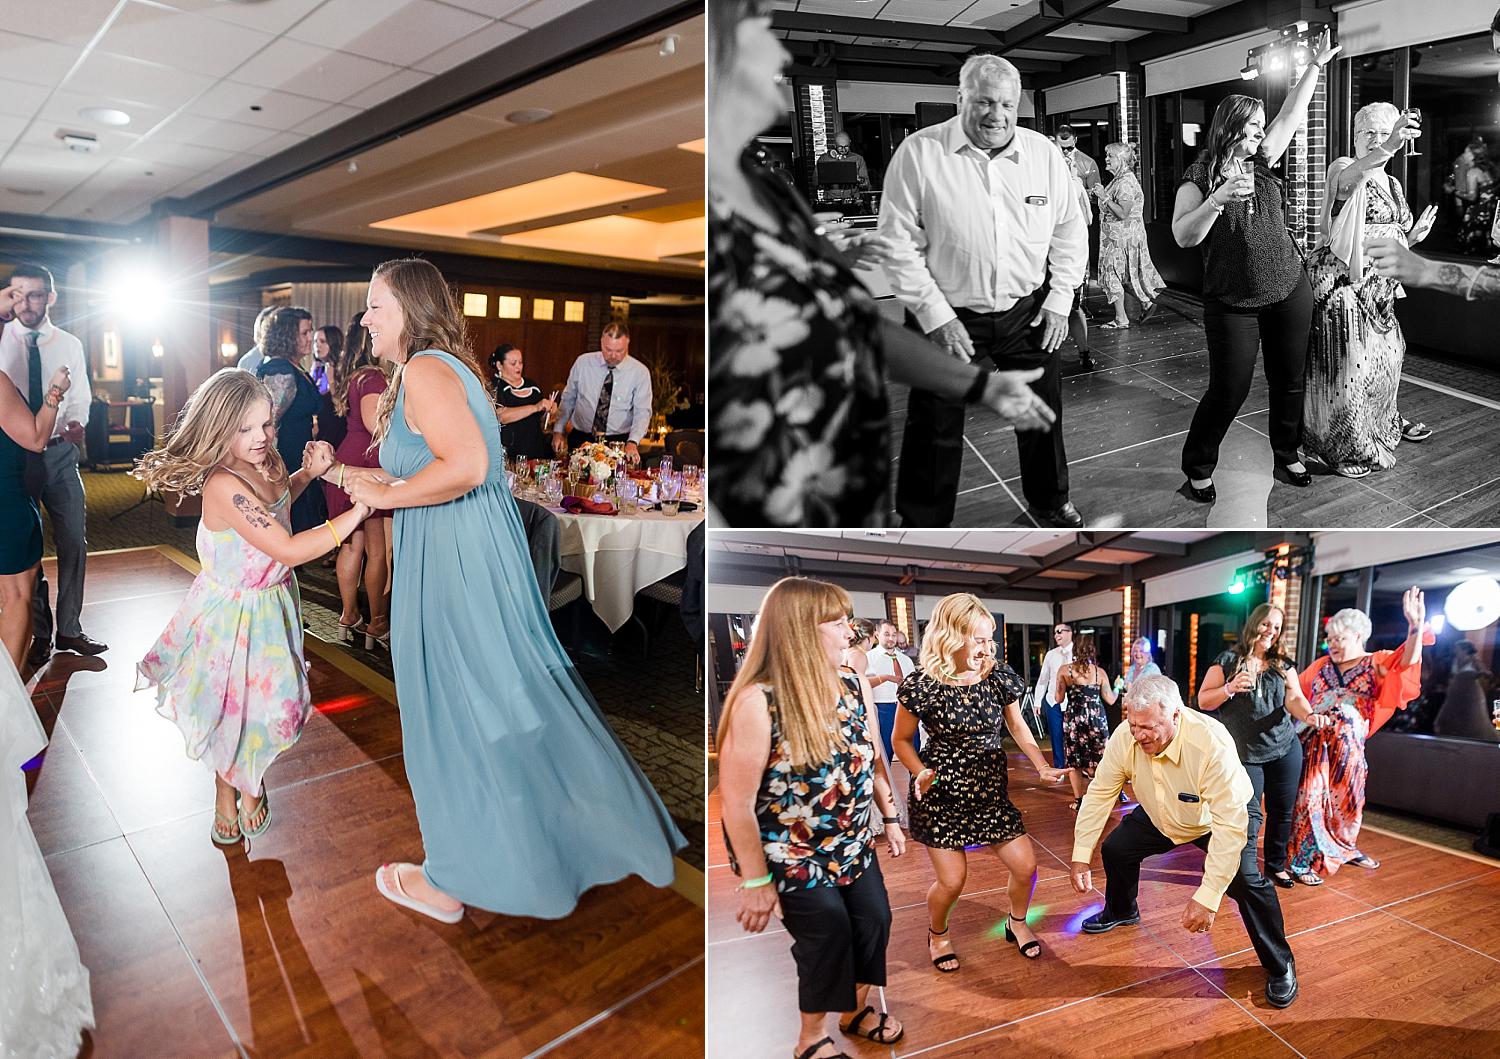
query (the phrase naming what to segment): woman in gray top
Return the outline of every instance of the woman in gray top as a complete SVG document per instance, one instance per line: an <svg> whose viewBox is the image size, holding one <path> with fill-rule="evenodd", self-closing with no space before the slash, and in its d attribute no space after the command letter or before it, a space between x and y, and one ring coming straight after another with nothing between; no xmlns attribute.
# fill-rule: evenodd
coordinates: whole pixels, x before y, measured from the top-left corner
<svg viewBox="0 0 1500 1059"><path fill-rule="evenodd" d="M1299 684L1295 664L1281 649L1283 612L1268 602L1253 609L1234 647L1221 653L1207 671L1197 698L1199 709L1212 713L1229 731L1255 790L1249 808L1249 841L1253 844L1265 819L1264 870L1279 887L1290 888L1294 883L1287 869L1288 848L1295 802L1302 769L1302 746L1292 722L1294 718L1317 728L1331 723L1329 717L1313 714ZM1265 813L1260 808L1264 793Z"/></svg>

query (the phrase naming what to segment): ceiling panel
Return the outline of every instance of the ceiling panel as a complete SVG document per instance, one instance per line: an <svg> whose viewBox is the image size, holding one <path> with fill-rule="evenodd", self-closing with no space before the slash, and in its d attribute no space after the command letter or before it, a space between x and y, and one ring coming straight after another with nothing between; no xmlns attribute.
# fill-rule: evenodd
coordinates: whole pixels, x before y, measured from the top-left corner
<svg viewBox="0 0 1500 1059"><path fill-rule="evenodd" d="M124 5L95 43L96 51L211 76L218 76L237 67L269 44L275 38L265 32L203 16L132 1ZM183 47L183 41L192 41L193 47Z"/></svg>
<svg viewBox="0 0 1500 1059"><path fill-rule="evenodd" d="M1145 30L1074 23L1055 30L1049 35L1061 38L1111 42L1132 40L1148 34Z"/></svg>
<svg viewBox="0 0 1500 1059"><path fill-rule="evenodd" d="M151 0L154 4L202 14L208 17L259 30L276 35L284 33L320 5L325 0L258 0L252 3L225 2L225 0Z"/></svg>
<svg viewBox="0 0 1500 1059"><path fill-rule="evenodd" d="M582 6L587 0L538 0L510 15L506 16L506 20L528 28L535 28Z"/></svg>
<svg viewBox="0 0 1500 1059"><path fill-rule="evenodd" d="M1214 10L1229 6L1239 0L1115 0L1112 6L1126 10L1130 10L1192 18Z"/></svg>
<svg viewBox="0 0 1500 1059"><path fill-rule="evenodd" d="M435 74L454 68L524 34L526 29L507 22L496 22L436 51L413 64L418 70Z"/></svg>
<svg viewBox="0 0 1500 1059"><path fill-rule="evenodd" d="M432 75L414 69L401 69L382 81L340 102L363 109L369 109L419 85L430 79Z"/></svg>
<svg viewBox="0 0 1500 1059"><path fill-rule="evenodd" d="M0 78L0 115L19 116L23 118L29 117L45 104L52 90L48 86L30 84L25 82Z"/></svg>
<svg viewBox="0 0 1500 1059"><path fill-rule="evenodd" d="M400 67L344 52L333 50L283 37L259 51L252 60L233 72L234 81L331 102L340 102L383 81L401 71Z"/></svg>
<svg viewBox="0 0 1500 1059"><path fill-rule="evenodd" d="M176 69L170 66L146 62L100 52L90 54L68 78L66 88L74 92L122 99L173 110L191 101L215 82L213 77Z"/></svg>
<svg viewBox="0 0 1500 1059"><path fill-rule="evenodd" d="M189 112L202 117L230 120L274 131L288 130L324 111L328 105L320 100L225 80L215 85L192 103Z"/></svg>
<svg viewBox="0 0 1500 1059"><path fill-rule="evenodd" d="M0 33L0 68L8 79L49 87L58 85L83 53L82 47L63 45L47 40L11 32L8 24L4 33Z"/></svg>
<svg viewBox="0 0 1500 1059"><path fill-rule="evenodd" d="M425 56L460 40L490 23L486 17L429 0L329 0L287 33L291 38L403 66L414 56Z"/></svg>

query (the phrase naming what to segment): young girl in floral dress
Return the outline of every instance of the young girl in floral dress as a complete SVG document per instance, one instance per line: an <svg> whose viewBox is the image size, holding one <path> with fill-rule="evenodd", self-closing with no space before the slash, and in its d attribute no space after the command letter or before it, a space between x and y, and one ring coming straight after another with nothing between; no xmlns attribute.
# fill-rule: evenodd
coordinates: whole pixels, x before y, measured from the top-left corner
<svg viewBox="0 0 1500 1059"><path fill-rule="evenodd" d="M181 728L189 757L206 762L216 776L216 809L211 838L222 846L261 834L270 824L270 806L261 786L267 766L298 739L312 703L304 663L300 599L292 568L328 553L359 526L370 510L359 504L331 521L293 535L288 510L299 494L333 463L327 445L308 444L302 469L289 477L277 452L269 392L255 376L237 369L223 369L195 390L164 445L142 457L134 474L151 489L203 495L197 547L202 569L177 612L138 667L138 687L156 686L159 712Z"/></svg>

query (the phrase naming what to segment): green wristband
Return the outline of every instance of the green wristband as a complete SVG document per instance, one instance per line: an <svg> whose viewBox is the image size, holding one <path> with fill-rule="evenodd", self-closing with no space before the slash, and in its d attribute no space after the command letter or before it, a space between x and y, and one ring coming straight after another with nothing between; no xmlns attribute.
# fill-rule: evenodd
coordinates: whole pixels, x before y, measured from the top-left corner
<svg viewBox="0 0 1500 1059"><path fill-rule="evenodd" d="M756 879L743 881L739 884L739 889L749 889L762 887L771 883L773 878L771 873L767 872L764 876Z"/></svg>

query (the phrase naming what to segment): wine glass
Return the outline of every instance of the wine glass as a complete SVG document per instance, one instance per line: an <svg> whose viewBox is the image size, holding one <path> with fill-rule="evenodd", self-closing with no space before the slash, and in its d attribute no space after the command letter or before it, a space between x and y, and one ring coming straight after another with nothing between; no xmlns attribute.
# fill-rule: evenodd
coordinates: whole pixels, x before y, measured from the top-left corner
<svg viewBox="0 0 1500 1059"><path fill-rule="evenodd" d="M1410 121L1420 122L1422 114L1421 109L1417 107L1409 107L1406 112L1406 115ZM1407 141L1408 157L1421 157L1421 152L1416 151L1413 147L1414 141Z"/></svg>
<svg viewBox="0 0 1500 1059"><path fill-rule="evenodd" d="M1248 157L1241 162L1241 172L1245 175L1250 177L1252 182L1252 193L1250 198L1246 200L1247 212L1247 216L1253 216L1255 212L1254 191L1254 187L1255 167L1254 158Z"/></svg>

